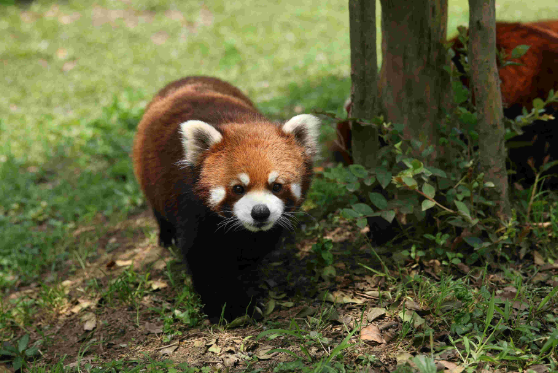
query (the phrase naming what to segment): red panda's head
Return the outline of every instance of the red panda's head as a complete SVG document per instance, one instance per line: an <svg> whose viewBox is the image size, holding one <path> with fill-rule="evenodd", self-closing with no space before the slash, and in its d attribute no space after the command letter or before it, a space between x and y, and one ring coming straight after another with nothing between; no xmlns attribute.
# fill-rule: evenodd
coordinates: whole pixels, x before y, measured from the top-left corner
<svg viewBox="0 0 558 373"><path fill-rule="evenodd" d="M276 224L286 227L290 226L290 213L297 209L302 203L310 184L312 172L312 161L318 152L319 119L312 115L305 114L294 117L281 126L264 121L249 122L249 124L237 123L229 123L216 128L202 121L192 120L181 124L182 140L186 156L183 162L198 169L199 175L194 187L194 193L213 211L225 218L222 224L231 228L242 227L253 232L270 230Z"/></svg>

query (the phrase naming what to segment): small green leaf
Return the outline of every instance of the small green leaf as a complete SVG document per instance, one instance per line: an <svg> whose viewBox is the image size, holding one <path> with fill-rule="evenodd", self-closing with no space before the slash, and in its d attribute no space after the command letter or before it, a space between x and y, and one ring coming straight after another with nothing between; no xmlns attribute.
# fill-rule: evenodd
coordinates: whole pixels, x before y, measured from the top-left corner
<svg viewBox="0 0 558 373"><path fill-rule="evenodd" d="M355 211L354 210L345 208L345 209L342 210L341 214L344 218L349 219L357 218L361 216L362 215Z"/></svg>
<svg viewBox="0 0 558 373"><path fill-rule="evenodd" d="M371 207L366 204L360 203L358 203L351 206L357 212L362 215L370 215L374 213L374 212Z"/></svg>
<svg viewBox="0 0 558 373"><path fill-rule="evenodd" d="M423 163L420 161L416 159L413 159L412 163L411 161L412 168L415 172L423 168Z"/></svg>
<svg viewBox="0 0 558 373"><path fill-rule="evenodd" d="M435 202L434 202L430 200L425 199L422 203L422 211L425 211L435 206Z"/></svg>
<svg viewBox="0 0 558 373"><path fill-rule="evenodd" d="M373 185L376 180L375 176L371 176L373 175L369 176L369 177L364 179L363 181L365 185L369 186Z"/></svg>
<svg viewBox="0 0 558 373"><path fill-rule="evenodd" d="M459 211L460 211L468 216L470 216L470 213L468 208L465 203L458 201L454 201Z"/></svg>
<svg viewBox="0 0 558 373"><path fill-rule="evenodd" d="M364 166L358 164L354 164L349 166L350 171L356 176L360 178L365 178L367 175L368 177L368 172L365 168Z"/></svg>
<svg viewBox="0 0 558 373"><path fill-rule="evenodd" d="M359 228L361 228L361 229L366 227L367 223L367 219L365 218L359 218L356 223Z"/></svg>
<svg viewBox="0 0 558 373"><path fill-rule="evenodd" d="M459 115L459 120L464 124L465 124L467 129L471 129L476 127L477 122L477 118L476 113L472 113L468 111L465 111Z"/></svg>
<svg viewBox="0 0 558 373"><path fill-rule="evenodd" d="M511 53L511 57L512 59L516 59L521 57L529 50L530 46L528 45L519 45L513 49Z"/></svg>
<svg viewBox="0 0 558 373"><path fill-rule="evenodd" d="M387 211L382 211L380 214L380 216L390 223L392 222L395 216L395 212L391 210Z"/></svg>
<svg viewBox="0 0 558 373"><path fill-rule="evenodd" d="M538 98L537 98L533 100L533 107L538 110L540 110L544 108L544 101L542 99Z"/></svg>
<svg viewBox="0 0 558 373"><path fill-rule="evenodd" d="M25 351L25 355L29 357L32 357L38 354L39 352L39 351L38 347L35 346L30 348Z"/></svg>
<svg viewBox="0 0 558 373"><path fill-rule="evenodd" d="M26 349L29 342L29 336L30 335L26 334L19 340L18 345L18 351L21 353Z"/></svg>
<svg viewBox="0 0 558 373"><path fill-rule="evenodd" d="M470 225L461 218L454 218L456 219L449 220L448 223L454 226L456 226L462 228L466 228L470 226Z"/></svg>
<svg viewBox="0 0 558 373"><path fill-rule="evenodd" d="M17 354L17 353L14 348L14 351L10 351L5 349L0 349L0 356L16 356Z"/></svg>
<svg viewBox="0 0 558 373"><path fill-rule="evenodd" d="M484 242L479 238L477 237L473 237L469 236L471 237L465 237L464 240L467 243L473 247L473 248L477 248L482 246Z"/></svg>
<svg viewBox="0 0 558 373"><path fill-rule="evenodd" d="M385 189L390 182L392 177L392 173L388 171L383 167L379 167L377 168L376 169L376 177L383 189L384 188Z"/></svg>
<svg viewBox="0 0 558 373"><path fill-rule="evenodd" d="M406 176L403 176L402 179L403 181L409 188L414 189L417 187L417 183L415 179L414 181L414 178Z"/></svg>
<svg viewBox="0 0 558 373"><path fill-rule="evenodd" d="M430 167L424 167L434 175L440 177L447 178L447 177L446 173L442 170L434 167L428 166Z"/></svg>
<svg viewBox="0 0 558 373"><path fill-rule="evenodd" d="M541 172L543 172L557 165L558 165L558 161L551 161L553 162L549 162L543 165L542 169L541 167Z"/></svg>
<svg viewBox="0 0 558 373"><path fill-rule="evenodd" d="M23 365L23 360L21 356L17 356L14 360L13 362L13 366L12 366L15 371L17 371L21 369Z"/></svg>
<svg viewBox="0 0 558 373"><path fill-rule="evenodd" d="M360 188L360 184L357 182L354 182L346 184L346 187L348 191L353 192L359 189Z"/></svg>
<svg viewBox="0 0 558 373"><path fill-rule="evenodd" d="M457 79L452 82L453 96L455 104L459 105L463 103L467 100L469 96L469 92L466 87L464 87L460 80L457 80Z"/></svg>
<svg viewBox="0 0 558 373"><path fill-rule="evenodd" d="M424 194L431 198L434 198L436 192L435 188L431 185L427 183L426 182L423 186L422 190Z"/></svg>
<svg viewBox="0 0 558 373"><path fill-rule="evenodd" d="M369 193L369 197L371 201L374 205L380 209L384 209L387 208L388 203L385 197L382 195L378 193Z"/></svg>

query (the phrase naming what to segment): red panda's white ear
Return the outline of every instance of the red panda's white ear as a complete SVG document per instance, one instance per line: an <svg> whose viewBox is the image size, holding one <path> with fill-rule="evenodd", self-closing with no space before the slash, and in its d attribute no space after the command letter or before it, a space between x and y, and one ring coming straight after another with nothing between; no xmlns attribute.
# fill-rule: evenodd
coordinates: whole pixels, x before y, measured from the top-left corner
<svg viewBox="0 0 558 373"><path fill-rule="evenodd" d="M294 117L285 123L282 127L283 132L293 134L298 142L305 148L307 155L314 159L319 153L319 146L318 142L320 122L319 118L308 114L302 114Z"/></svg>
<svg viewBox="0 0 558 373"><path fill-rule="evenodd" d="M180 124L180 132L182 136L182 142L186 156L185 163L192 165L196 164L201 153L207 150L212 146L222 140L222 134L212 126L202 121L196 120L191 120Z"/></svg>

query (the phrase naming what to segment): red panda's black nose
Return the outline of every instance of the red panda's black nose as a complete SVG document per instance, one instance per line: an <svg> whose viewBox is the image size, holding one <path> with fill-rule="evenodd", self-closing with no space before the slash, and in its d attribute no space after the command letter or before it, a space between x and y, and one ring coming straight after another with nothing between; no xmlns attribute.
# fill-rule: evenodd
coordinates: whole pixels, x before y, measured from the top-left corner
<svg viewBox="0 0 558 373"><path fill-rule="evenodd" d="M270 215L270 211L268 207L264 204L260 204L256 205L252 208L251 215L254 220L258 222L263 222L267 220Z"/></svg>

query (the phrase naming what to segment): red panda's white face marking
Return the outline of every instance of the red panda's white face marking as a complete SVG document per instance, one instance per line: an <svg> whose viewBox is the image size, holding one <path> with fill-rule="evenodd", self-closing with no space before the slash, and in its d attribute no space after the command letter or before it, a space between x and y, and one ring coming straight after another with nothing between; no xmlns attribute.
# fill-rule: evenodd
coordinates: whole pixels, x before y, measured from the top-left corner
<svg viewBox="0 0 558 373"><path fill-rule="evenodd" d="M268 183L271 184L273 184L279 175L280 174L276 171L272 171L269 175L268 179Z"/></svg>
<svg viewBox="0 0 558 373"><path fill-rule="evenodd" d="M238 179L246 186L250 183L250 179L247 173L242 173L238 175Z"/></svg>
<svg viewBox="0 0 558 373"><path fill-rule="evenodd" d="M210 191L209 204L213 207L219 205L223 200L226 196L226 192L225 188L221 187L215 187L217 188L212 188Z"/></svg>
<svg viewBox="0 0 558 373"><path fill-rule="evenodd" d="M290 187L292 192L294 196L298 199L301 197L301 188L300 184L296 183L292 183Z"/></svg>
<svg viewBox="0 0 558 373"><path fill-rule="evenodd" d="M269 122L233 123L221 125L218 129L202 121L189 121L182 124L181 129L186 157L182 163L198 167L199 175L193 191L213 211L224 218L222 226L233 228L242 227L250 231L266 231L277 225L290 228L289 214L297 209L302 203L309 184L311 172L310 165L313 158L318 152L319 121L314 115L297 115L280 127Z"/></svg>

